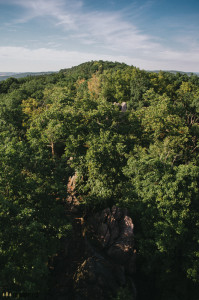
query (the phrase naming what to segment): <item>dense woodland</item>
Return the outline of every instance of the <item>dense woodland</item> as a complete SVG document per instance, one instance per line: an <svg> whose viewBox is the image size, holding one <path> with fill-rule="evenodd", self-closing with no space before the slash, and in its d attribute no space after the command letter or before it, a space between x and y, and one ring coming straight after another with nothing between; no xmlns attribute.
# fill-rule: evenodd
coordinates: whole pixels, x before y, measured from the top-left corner
<svg viewBox="0 0 199 300"><path fill-rule="evenodd" d="M88 214L113 205L127 208L135 226L135 239L137 254L137 271L135 279L139 299L176 300L199 300L199 77L193 74L189 75L178 73L174 74L167 72L147 72L125 64L97 61L92 61L54 74L16 79L10 78L0 83L0 271L0 285L2 290L30 293L47 294L49 287L49 259L59 251L61 239L71 234L71 221L64 212L64 204L67 197L67 184L70 176L78 174L77 191L82 209ZM127 110L122 112L119 104L126 102Z"/></svg>

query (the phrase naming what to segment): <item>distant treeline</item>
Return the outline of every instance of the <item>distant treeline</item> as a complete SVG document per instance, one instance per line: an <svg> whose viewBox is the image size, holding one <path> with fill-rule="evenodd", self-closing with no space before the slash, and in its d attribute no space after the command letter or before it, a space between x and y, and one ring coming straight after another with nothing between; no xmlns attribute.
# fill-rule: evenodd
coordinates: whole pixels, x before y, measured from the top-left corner
<svg viewBox="0 0 199 300"><path fill-rule="evenodd" d="M34 76L45 75L53 73L56 73L54 72L32 72L20 73L4 72L2 73L0 73L0 81L2 81L12 77L13 78L21 78L29 76Z"/></svg>

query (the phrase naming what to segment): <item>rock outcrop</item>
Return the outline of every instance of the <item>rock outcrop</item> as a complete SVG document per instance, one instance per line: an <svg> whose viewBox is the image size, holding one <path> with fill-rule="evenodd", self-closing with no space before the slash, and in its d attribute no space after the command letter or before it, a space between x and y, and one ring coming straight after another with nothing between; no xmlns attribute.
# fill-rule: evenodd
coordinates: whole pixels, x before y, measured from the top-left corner
<svg viewBox="0 0 199 300"><path fill-rule="evenodd" d="M133 223L131 218L127 214L127 209L122 209L114 206L111 210L108 208L97 214L93 217L88 220L88 223L90 227L89 230L98 241L100 245L104 250L104 253L117 262L125 267L125 271L129 274L133 274L135 271L135 253L134 244Z"/></svg>
<svg viewBox="0 0 199 300"><path fill-rule="evenodd" d="M115 299L119 290L126 300L131 299L136 299L136 290L133 281L133 275L135 271L135 259L134 240L132 219L128 215L126 210L113 206L112 209L104 209L103 211L85 219L79 217L74 218L73 231L72 237L64 241L62 254L57 256L54 262L54 276L58 275L60 267L62 272L61 278L56 278L57 286L57 290L52 292L51 299L64 299L87 300L91 299L95 300Z"/></svg>
<svg viewBox="0 0 199 300"><path fill-rule="evenodd" d="M127 108L127 103L126 102L122 102L121 104L116 102L112 103L119 108L121 112L126 112Z"/></svg>

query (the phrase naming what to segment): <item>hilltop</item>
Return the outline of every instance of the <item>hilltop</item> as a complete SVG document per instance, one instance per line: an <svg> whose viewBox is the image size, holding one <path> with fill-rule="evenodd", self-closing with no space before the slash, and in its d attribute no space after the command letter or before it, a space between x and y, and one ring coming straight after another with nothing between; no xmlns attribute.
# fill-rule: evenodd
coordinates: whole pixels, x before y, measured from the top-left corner
<svg viewBox="0 0 199 300"><path fill-rule="evenodd" d="M83 76L86 74L91 74L98 70L99 63L100 65L101 63L101 71L108 69L123 69L128 66L124 63L112 62L106 61L108 62L100 61L92 61L88 63L83 63L77 66L76 66L69 68L61 69L59 72L69 75L76 74L78 74L78 76ZM16 78L21 78L31 76L49 75L55 73L59 73L54 71L53 71L50 71L46 72L23 72L19 73L13 72L0 72L0 81L5 80L11 77ZM193 74L194 75L199 75L199 72L185 72L173 70L153 70L149 71L148 69L148 72L153 73L166 72L174 74L178 73L190 76Z"/></svg>

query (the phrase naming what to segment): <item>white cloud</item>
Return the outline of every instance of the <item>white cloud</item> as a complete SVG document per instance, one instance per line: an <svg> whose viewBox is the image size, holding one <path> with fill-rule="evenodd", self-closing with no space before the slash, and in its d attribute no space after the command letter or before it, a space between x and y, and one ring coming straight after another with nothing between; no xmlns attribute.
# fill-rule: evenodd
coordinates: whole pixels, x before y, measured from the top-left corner
<svg viewBox="0 0 199 300"><path fill-rule="evenodd" d="M70 29L75 28L74 17L72 12L79 9L82 5L82 2L80 1L60 0L9 0L11 5L12 4L20 6L25 9L25 13L21 13L21 16L13 21L13 23L25 23L35 18L48 16L52 17L56 20L57 24L62 24L67 25L68 29Z"/></svg>
<svg viewBox="0 0 199 300"><path fill-rule="evenodd" d="M83 40L87 43L90 40L102 45L105 48L115 51L129 52L133 50L140 49L155 47L155 43L152 42L150 37L142 33L132 24L128 22L123 20L119 13L106 13L96 12L94 13L90 13L86 15L82 15L79 19L79 26L82 32L86 32L87 34Z"/></svg>
<svg viewBox="0 0 199 300"><path fill-rule="evenodd" d="M199 53L183 53L185 52L178 53L169 51L161 52L158 57L154 54L148 57L141 58L124 55L102 55L90 52L74 51L58 50L56 49L40 48L33 50L22 47L0 47L0 59L1 71L13 72L42 71L55 71L77 65L83 62L94 60L103 60L124 62L130 65L134 65L143 69L153 70L158 69L172 70L173 69L181 71L198 71L198 66L195 62L199 60Z"/></svg>
<svg viewBox="0 0 199 300"><path fill-rule="evenodd" d="M103 59L104 60L114 61L116 60L121 61L125 60L125 57L120 56L102 55L98 55L94 53L84 53L76 51L54 50L56 49L41 48L33 50L27 48L21 47L0 47L0 58L1 70L9 72L15 67L14 72L41 71L54 71L59 70L63 68L67 68L87 61Z"/></svg>

